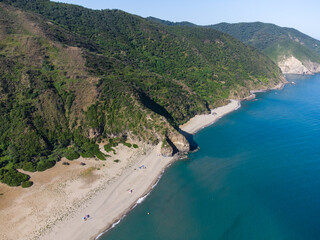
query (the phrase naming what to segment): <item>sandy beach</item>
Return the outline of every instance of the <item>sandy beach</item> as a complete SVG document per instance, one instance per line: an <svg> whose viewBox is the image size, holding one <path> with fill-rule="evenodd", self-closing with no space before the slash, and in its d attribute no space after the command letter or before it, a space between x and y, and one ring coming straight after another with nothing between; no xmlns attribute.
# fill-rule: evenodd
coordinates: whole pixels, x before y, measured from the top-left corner
<svg viewBox="0 0 320 240"><path fill-rule="evenodd" d="M238 100L230 100L230 103L224 106L213 109L210 114L197 115L191 119L186 123L180 127L182 130L190 134L194 134L198 131L212 124L225 115L239 108L240 106L240 101Z"/></svg>
<svg viewBox="0 0 320 240"><path fill-rule="evenodd" d="M10 188L0 183L0 213L2 217L0 221L0 239L6 240L17 239L39 239L43 240L56 239L62 240L81 239L94 239L120 219L136 204L139 199L148 193L166 168L179 157L164 157L159 154L161 145L154 146L138 143L139 149L130 148L120 145L116 148L117 154L105 161L99 161L95 159L81 159L70 161L64 159L54 167L44 172L31 173L31 180L35 183L30 189ZM240 107L240 101L231 99L229 104L212 110L210 114L204 115L197 115L181 127L183 131L192 134L216 121L223 116L235 110ZM66 161L70 163L68 167L61 163ZM90 216L86 221L82 218L89 214ZM86 166L81 166L79 162L85 162ZM119 162L113 160L120 160Z"/></svg>
<svg viewBox="0 0 320 240"><path fill-rule="evenodd" d="M31 180L35 183L30 189L23 189L20 187L12 188L0 183L0 213L2 217L0 221L0 239L6 240L13 239L93 239L132 208L139 198L147 193L164 169L176 159L176 157L163 157L159 155L161 145L155 146L141 145L138 149L130 148L120 145L116 148L117 154L105 161L101 161L94 159L80 159L72 161L63 160L54 167L43 172L31 173ZM91 217L86 221L82 220L87 213ZM70 166L65 166L61 162L69 162ZM86 166L81 166L79 162L85 162ZM121 160L116 162L113 160Z"/></svg>
<svg viewBox="0 0 320 240"><path fill-rule="evenodd" d="M117 221L128 211L135 205L139 198L146 194L157 180L157 178L164 170L168 165L174 161L175 157L163 157L159 155L161 145L160 144L155 148L147 149L145 154L142 154L133 160L133 164L120 174L114 181L109 184L91 199L87 201L71 216L58 224L47 234L39 239L93 239L98 234L109 228L111 224ZM84 222L83 217L88 214L91 216Z"/></svg>

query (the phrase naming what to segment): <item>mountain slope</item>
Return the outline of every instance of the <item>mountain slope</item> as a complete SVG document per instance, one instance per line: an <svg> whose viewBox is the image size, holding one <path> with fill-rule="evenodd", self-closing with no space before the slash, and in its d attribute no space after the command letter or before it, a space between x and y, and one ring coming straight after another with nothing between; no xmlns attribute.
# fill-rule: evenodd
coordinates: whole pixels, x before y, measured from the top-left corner
<svg viewBox="0 0 320 240"><path fill-rule="evenodd" d="M138 88L117 76L113 76L110 72L115 72L114 65L121 64L117 61L100 56L98 48L94 44L75 36L37 16L22 12L9 6L1 5L1 11L0 84L0 110L1 114L0 123L0 137L0 180L10 185L18 185L27 178L19 173L14 169L21 168L27 171L42 171L52 166L63 156L74 155L74 151L85 157L94 157L105 158L95 143L98 139L114 136L122 137L127 133L131 132L145 141L156 142L164 135L156 130L161 129L177 133L164 117L149 108L158 106ZM106 74L103 78L97 72L101 67ZM94 48L95 52L89 51ZM162 113L160 108L157 112Z"/></svg>
<svg viewBox="0 0 320 240"><path fill-rule="evenodd" d="M210 108L226 103L228 98L241 98L249 95L251 89L269 88L284 80L278 67L254 48L247 46L227 35L212 29L182 26L169 27L117 10L94 11L77 6L40 0L28 1L0 1L0 130L0 181L17 186L28 178L15 170L21 168L27 171L41 171L53 166L63 155L74 159L78 156L105 158L96 144L102 140L131 138L155 144L162 140L165 148L187 151L189 147L185 138L177 132L178 126L197 114L209 112Z"/></svg>
<svg viewBox="0 0 320 240"><path fill-rule="evenodd" d="M320 72L320 41L312 38L294 29L280 27L273 24L269 24L258 22L252 23L240 23L234 24L222 23L209 26L217 30L222 31L240 40L245 43L255 47L264 53L280 66L280 67L284 73L289 73L308 74Z"/></svg>
<svg viewBox="0 0 320 240"><path fill-rule="evenodd" d="M171 26L182 26L197 27L197 25L186 21L180 22L173 22L153 17L147 17L146 19L150 21L166 25Z"/></svg>
<svg viewBox="0 0 320 240"><path fill-rule="evenodd" d="M18 0L9 2L15 5L41 14L58 24L71 31L86 37L104 47L105 49L104 55L117 58L137 69L147 70L176 79L189 85L195 82L203 81L207 84L214 83L206 79L208 74L218 76L222 82L237 78L238 83L243 85L242 81L252 78L273 78L279 73L277 68L256 51L219 32L198 27L194 28L177 26L172 28L161 24L155 24L140 17L134 16L118 10L109 10L95 11L72 5L55 3L43 0L33 1ZM220 65L221 59L226 64L234 64L228 69L223 69ZM226 96L228 91L221 91L217 97ZM212 86L215 91L222 86ZM194 85L193 90L202 90ZM210 101L209 105L214 106L213 101ZM190 39L187 35L194 35ZM236 47L236 52L231 51ZM228 56L224 51L229 51ZM222 89L227 89L224 85ZM219 73L212 71L213 69Z"/></svg>

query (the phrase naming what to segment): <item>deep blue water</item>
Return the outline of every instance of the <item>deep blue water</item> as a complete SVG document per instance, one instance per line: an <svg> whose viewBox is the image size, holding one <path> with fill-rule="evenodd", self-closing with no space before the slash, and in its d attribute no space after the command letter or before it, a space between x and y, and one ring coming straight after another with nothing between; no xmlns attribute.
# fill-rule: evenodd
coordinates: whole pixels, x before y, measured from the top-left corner
<svg viewBox="0 0 320 240"><path fill-rule="evenodd" d="M200 151L189 155L189 159L178 161L168 169L157 186L148 198L138 206L118 225L100 239L107 240L120 240L124 239L137 240L160 240L219 239L245 240L320 239L320 75L304 77L287 77L291 81L295 81L297 85L287 85L284 89L258 94L257 101L243 102L241 108L223 118L213 125L197 133L194 138L200 147Z"/></svg>

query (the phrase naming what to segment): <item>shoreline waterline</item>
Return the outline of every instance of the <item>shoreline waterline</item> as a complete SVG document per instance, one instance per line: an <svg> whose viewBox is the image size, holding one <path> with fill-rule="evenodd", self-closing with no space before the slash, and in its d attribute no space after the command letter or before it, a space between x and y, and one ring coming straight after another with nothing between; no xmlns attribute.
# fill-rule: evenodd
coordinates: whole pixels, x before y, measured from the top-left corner
<svg viewBox="0 0 320 240"><path fill-rule="evenodd" d="M44 172L31 173L31 180L35 182L34 186L27 190L18 188L13 189L0 185L5 196L1 213L7 221L2 223L0 239L26 239L33 240L38 239L42 240L61 239L96 239L100 237L108 230L115 226L136 206L146 199L157 184L168 167L184 156L164 157L160 155L161 144L154 146L139 143L139 149L131 149L121 145L116 148L117 154L112 154L108 162L98 161L91 159L80 159L69 162L70 166L66 167L60 162L54 167ZM192 135L215 122L223 116L241 107L241 100L231 100L229 104L212 110L210 114L197 116L189 120L181 129ZM82 217L89 214L90 218L85 222ZM86 161L86 166L80 166L81 161ZM12 205L12 202L26 203ZM147 169L139 169L143 164ZM16 218L7 218L13 214ZM121 161L114 162L117 158ZM100 148L103 150L103 143Z"/></svg>
<svg viewBox="0 0 320 240"><path fill-rule="evenodd" d="M240 108L241 107L240 100L232 100L228 104L218 108L212 109L210 114L198 115L192 118L186 123L179 128L189 134L194 134L200 130L213 124L221 118L227 114ZM168 168L176 161L184 157L179 156L174 156L172 160L160 173L143 195L138 198L129 208L124 211L121 216L116 219L113 223L109 223L107 227L102 231L93 239L97 240L100 238L110 230L120 223L127 215L133 209L139 204L143 202L138 202L141 198L145 199L151 192L156 185L157 185L165 171Z"/></svg>
<svg viewBox="0 0 320 240"><path fill-rule="evenodd" d="M287 82L284 83L280 83L274 87L269 89L255 90L250 91L251 95L247 98L242 99L240 100L230 99L230 102L226 105L211 110L210 114L197 115L189 120L188 122L180 126L180 130L192 135L205 128L213 124L224 116L234 111L235 111L241 107L241 101L250 100L256 98L254 93L270 91L271 90L280 90L284 87ZM149 196L150 193L160 180L166 169L172 165L175 161L179 159L179 157L177 157L160 173L152 187L146 191L147 192L135 202L131 208L124 212L120 218L116 221L108 225L108 227L102 232L97 235L94 239L98 240L101 237L121 222L127 215L130 211L134 209L137 205L141 203L141 202L138 203L137 201L142 198L144 199Z"/></svg>
<svg viewBox="0 0 320 240"><path fill-rule="evenodd" d="M79 221L81 214L73 216L71 220L67 220L63 221L62 228L58 227L43 238L39 238L44 240L53 238L59 236L59 239L70 239L71 236L89 239L98 239L115 226L138 204L138 200L145 196L149 195L153 188L152 186L159 181L159 176L162 176L163 172L174 162L179 159L179 156L167 157L160 156L160 145L152 149L145 155L139 157L137 163L133 166L124 174L114 181L117 182L111 186L107 186L105 193L99 193L91 203L89 203L88 212L98 220L83 229L83 222ZM227 114L238 109L241 105L241 100L230 100L229 104L212 110L210 114L195 116L179 128L189 134L193 134L207 126L211 125ZM133 170L142 164L149 167L147 168L144 176L137 176L137 171ZM128 186L136 184L134 191L134 198L130 198L130 194L126 190ZM149 171L151 165L153 169ZM139 186L139 192L136 190ZM105 215L109 215L107 218Z"/></svg>
<svg viewBox="0 0 320 240"><path fill-rule="evenodd" d="M108 240L125 239L128 235L132 239L146 240L154 238L155 240L168 239L219 239L224 238L244 240L251 239L318 239L319 233L318 203L320 197L317 191L320 185L319 150L319 142L313 140L319 138L320 133L319 112L319 103L320 75L306 77L292 76L287 78L290 83L284 89L258 94L256 100L241 102L242 107L211 126L197 133L192 138L202 150L188 155L188 161L180 161L168 169L152 194L117 226L100 240Z"/></svg>
<svg viewBox="0 0 320 240"><path fill-rule="evenodd" d="M141 154L132 160L133 164L127 168L124 172L116 177L112 183L106 183L103 190L99 192L77 210L68 218L64 219L52 227L52 229L42 235L39 239L96 239L99 234L103 233L124 217L127 213L133 209L141 198L147 195L158 181L159 176L161 176L164 170L178 158L178 156L170 157L164 157L158 154L160 150L161 144L159 144L155 147L149 147L145 154ZM89 221L83 221L81 215L91 214ZM147 168L146 169L138 168L143 165Z"/></svg>
<svg viewBox="0 0 320 240"><path fill-rule="evenodd" d="M111 224L109 224L109 226L97 236L93 239L97 240L109 231L115 227L126 217L129 212L133 210L133 209L144 201L151 193L154 188L158 184L166 169L170 167L178 158L175 160L173 160L173 162L168 164L166 167L160 174L156 179L154 183L151 186L146 192L146 193L139 198L138 198L136 202L132 204L132 205L128 210L124 211L124 212L120 218L113 223Z"/></svg>

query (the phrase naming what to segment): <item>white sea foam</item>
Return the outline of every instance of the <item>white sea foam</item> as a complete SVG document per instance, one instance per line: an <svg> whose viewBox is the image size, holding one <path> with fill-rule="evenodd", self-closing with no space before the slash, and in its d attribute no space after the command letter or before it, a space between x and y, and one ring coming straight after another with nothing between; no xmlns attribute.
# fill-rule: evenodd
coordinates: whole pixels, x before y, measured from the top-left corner
<svg viewBox="0 0 320 240"><path fill-rule="evenodd" d="M159 176L157 180L154 185L153 185L151 189L152 189L158 184L160 180L163 175L163 171Z"/></svg>
<svg viewBox="0 0 320 240"><path fill-rule="evenodd" d="M149 196L150 192L148 193L142 197L137 200L136 205L140 204Z"/></svg>
<svg viewBox="0 0 320 240"><path fill-rule="evenodd" d="M152 189L158 184L160 180L163 175L164 171L158 176L157 180L152 186L150 191L142 197L140 197L134 205L130 210L130 211L136 207L137 205L142 203L150 194ZM118 221L112 224L112 226L105 231L101 233L95 238L96 240L100 238L101 236L105 234L110 230L120 223L127 215L128 214L124 214Z"/></svg>
<svg viewBox="0 0 320 240"><path fill-rule="evenodd" d="M239 100L238 106L233 110L236 110L240 108L241 108L241 102Z"/></svg>
<svg viewBox="0 0 320 240"><path fill-rule="evenodd" d="M120 223L123 218L126 217L126 214L124 215L116 222L112 224L112 226L105 231L99 234L95 239L97 240L98 239L103 235L113 228Z"/></svg>
<svg viewBox="0 0 320 240"><path fill-rule="evenodd" d="M121 220L118 220L118 221L112 224L111 228L113 228L120 223Z"/></svg>

